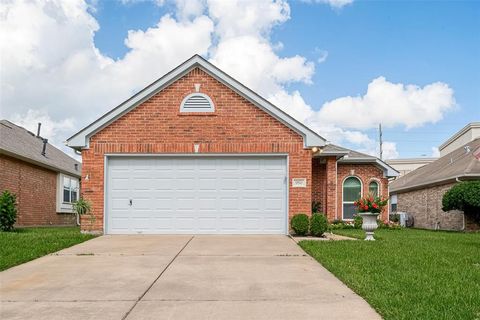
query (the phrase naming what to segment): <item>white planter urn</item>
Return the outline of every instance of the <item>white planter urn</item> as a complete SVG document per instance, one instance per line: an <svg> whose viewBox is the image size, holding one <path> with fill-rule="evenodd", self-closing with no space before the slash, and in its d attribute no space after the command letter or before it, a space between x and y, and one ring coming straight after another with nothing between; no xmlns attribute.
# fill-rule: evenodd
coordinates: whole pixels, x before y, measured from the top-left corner
<svg viewBox="0 0 480 320"><path fill-rule="evenodd" d="M366 236L364 240L369 241L373 241L375 240L374 235L374 231L378 228L377 219L379 213L363 212L358 214L363 218L362 229L366 232Z"/></svg>

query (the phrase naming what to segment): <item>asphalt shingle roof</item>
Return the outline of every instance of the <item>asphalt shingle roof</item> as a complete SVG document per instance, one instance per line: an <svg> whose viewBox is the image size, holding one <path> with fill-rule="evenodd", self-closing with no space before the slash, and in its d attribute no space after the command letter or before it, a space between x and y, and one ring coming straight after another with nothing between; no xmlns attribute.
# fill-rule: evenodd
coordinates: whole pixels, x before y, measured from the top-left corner
<svg viewBox="0 0 480 320"><path fill-rule="evenodd" d="M11 122L6 120L0 120L0 153L2 153L58 171L80 177L81 171L81 163L77 161L52 145L47 143L45 156L42 155L43 142L41 138L35 136L36 135L22 127L18 126ZM77 169L74 168L76 163Z"/></svg>
<svg viewBox="0 0 480 320"><path fill-rule="evenodd" d="M349 158L354 159L358 158L365 159L376 159L376 157L366 154L362 153L333 144L328 144L323 148L323 152L325 153L334 152L343 152L347 153L348 157Z"/></svg>
<svg viewBox="0 0 480 320"><path fill-rule="evenodd" d="M431 163L417 169L394 181L390 185L390 191L393 192L418 188L429 185L448 182L457 178L467 177L480 179L480 138L478 138Z"/></svg>

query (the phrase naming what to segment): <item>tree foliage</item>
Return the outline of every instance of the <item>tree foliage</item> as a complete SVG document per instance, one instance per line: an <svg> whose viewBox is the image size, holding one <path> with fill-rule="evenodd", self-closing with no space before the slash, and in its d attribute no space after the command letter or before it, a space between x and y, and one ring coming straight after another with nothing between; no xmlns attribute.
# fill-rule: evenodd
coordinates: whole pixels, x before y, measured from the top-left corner
<svg viewBox="0 0 480 320"><path fill-rule="evenodd" d="M475 221L480 222L480 180L476 180L474 181L467 181L458 183L445 193L442 200L442 210L445 211L455 210L459 210L463 211L465 215L472 217Z"/></svg>

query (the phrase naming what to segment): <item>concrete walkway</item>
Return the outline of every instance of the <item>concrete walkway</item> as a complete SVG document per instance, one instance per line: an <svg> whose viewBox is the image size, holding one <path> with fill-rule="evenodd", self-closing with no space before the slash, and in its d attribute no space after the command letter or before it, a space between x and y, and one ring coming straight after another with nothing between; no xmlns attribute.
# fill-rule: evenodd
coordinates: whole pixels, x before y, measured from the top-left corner
<svg viewBox="0 0 480 320"><path fill-rule="evenodd" d="M301 250L289 236L143 236L103 236L59 252L10 269L0 273L0 319L9 319L186 319L381 319L367 303Z"/></svg>

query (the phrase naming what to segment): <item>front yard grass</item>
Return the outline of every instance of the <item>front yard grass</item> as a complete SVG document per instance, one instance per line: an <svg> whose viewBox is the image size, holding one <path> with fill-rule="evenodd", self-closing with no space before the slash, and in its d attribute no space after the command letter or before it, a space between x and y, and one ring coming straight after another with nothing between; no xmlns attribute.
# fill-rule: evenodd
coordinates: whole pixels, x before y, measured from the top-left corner
<svg viewBox="0 0 480 320"><path fill-rule="evenodd" d="M375 232L378 241L373 242L361 241L303 241L299 243L303 249L367 301L386 319L480 319L480 233L458 233L409 229L397 230L382 230ZM360 230L336 230L335 233L351 237L364 238L364 233Z"/></svg>
<svg viewBox="0 0 480 320"><path fill-rule="evenodd" d="M44 227L42 228L20 228L10 232L0 232L0 271L7 269L20 264L74 245L95 237L92 235L81 234L79 228L75 227Z"/></svg>

